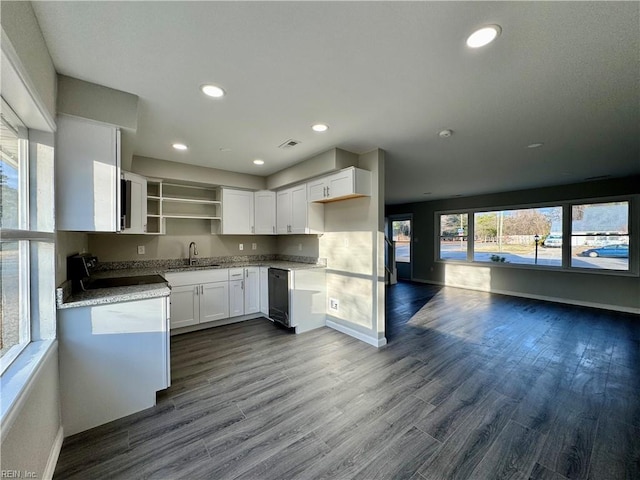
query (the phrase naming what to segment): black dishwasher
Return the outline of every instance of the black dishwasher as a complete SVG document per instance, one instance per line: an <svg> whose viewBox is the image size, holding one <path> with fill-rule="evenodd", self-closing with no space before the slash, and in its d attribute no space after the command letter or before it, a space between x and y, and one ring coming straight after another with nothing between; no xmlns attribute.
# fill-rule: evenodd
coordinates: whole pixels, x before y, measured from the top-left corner
<svg viewBox="0 0 640 480"><path fill-rule="evenodd" d="M290 271L276 268L269 268L268 276L269 308L269 317L273 320L287 327L291 327L289 311L290 287L289 277Z"/></svg>

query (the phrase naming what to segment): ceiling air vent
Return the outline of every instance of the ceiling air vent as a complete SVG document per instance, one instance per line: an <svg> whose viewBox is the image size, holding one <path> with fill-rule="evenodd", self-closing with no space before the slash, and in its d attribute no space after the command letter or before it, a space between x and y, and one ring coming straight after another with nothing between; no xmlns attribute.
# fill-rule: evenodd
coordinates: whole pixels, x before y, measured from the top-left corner
<svg viewBox="0 0 640 480"><path fill-rule="evenodd" d="M302 142L296 140L290 139L279 145L279 147L277 148L288 149L297 146L297 145Z"/></svg>

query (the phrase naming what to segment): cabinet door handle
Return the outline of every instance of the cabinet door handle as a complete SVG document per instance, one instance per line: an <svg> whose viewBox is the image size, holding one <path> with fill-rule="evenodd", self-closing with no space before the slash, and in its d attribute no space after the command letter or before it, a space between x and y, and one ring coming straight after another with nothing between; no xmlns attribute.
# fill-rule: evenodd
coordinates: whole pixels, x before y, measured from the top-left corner
<svg viewBox="0 0 640 480"><path fill-rule="evenodd" d="M255 226L252 226L251 229L251 233L254 234L255 232Z"/></svg>
<svg viewBox="0 0 640 480"><path fill-rule="evenodd" d="M200 287L201 294L205 294L204 293L203 287L204 288L202 284Z"/></svg>
<svg viewBox="0 0 640 480"><path fill-rule="evenodd" d="M275 234L276 232L276 227L274 226L272 226L273 233Z"/></svg>
<svg viewBox="0 0 640 480"><path fill-rule="evenodd" d="M198 286L195 286L195 295L199 295L199 290Z"/></svg>
<svg viewBox="0 0 640 480"><path fill-rule="evenodd" d="M245 269L245 275L248 279L249 273L248 268L246 271Z"/></svg>
<svg viewBox="0 0 640 480"><path fill-rule="evenodd" d="M326 197L329 197L330 195L330 188L328 185L326 188Z"/></svg>
<svg viewBox="0 0 640 480"><path fill-rule="evenodd" d="M244 280L242 280L241 283L241 289L244 290Z"/></svg>
<svg viewBox="0 0 640 480"><path fill-rule="evenodd" d="M323 198L326 197L326 187L323 187Z"/></svg>

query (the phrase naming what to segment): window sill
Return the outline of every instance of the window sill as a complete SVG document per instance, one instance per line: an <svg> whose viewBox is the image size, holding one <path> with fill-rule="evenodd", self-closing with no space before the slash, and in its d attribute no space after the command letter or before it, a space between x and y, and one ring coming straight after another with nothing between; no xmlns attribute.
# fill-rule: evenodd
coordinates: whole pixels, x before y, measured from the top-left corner
<svg viewBox="0 0 640 480"><path fill-rule="evenodd" d="M28 345L24 349L11 365L5 371L0 378L0 422L3 440L5 433L9 431L21 404L23 403L38 372L48 356L54 351L57 344L55 339L32 342Z"/></svg>
<svg viewBox="0 0 640 480"><path fill-rule="evenodd" d="M575 267L567 267L543 265L537 265L513 263L491 262L468 261L452 259L436 259L435 262L441 264L447 264L464 265L476 267L486 267L530 270L554 272L577 273L599 275L603 275L627 277L638 277L639 273L629 270L594 269Z"/></svg>

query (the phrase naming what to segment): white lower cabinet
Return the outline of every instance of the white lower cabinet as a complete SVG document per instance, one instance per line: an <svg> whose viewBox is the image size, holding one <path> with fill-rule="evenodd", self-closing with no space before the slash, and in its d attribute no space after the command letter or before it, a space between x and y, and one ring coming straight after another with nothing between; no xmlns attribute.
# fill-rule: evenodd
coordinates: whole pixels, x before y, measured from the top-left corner
<svg viewBox="0 0 640 480"><path fill-rule="evenodd" d="M244 311L244 315L258 313L260 310L260 267L245 267Z"/></svg>
<svg viewBox="0 0 640 480"><path fill-rule="evenodd" d="M198 324L199 322L199 298L194 291L200 285L193 285L177 286L172 284L170 313L171 329Z"/></svg>
<svg viewBox="0 0 640 480"><path fill-rule="evenodd" d="M230 315L228 300L228 282L217 282L200 285L200 298L199 302L200 310L200 323L213 321L228 318Z"/></svg>
<svg viewBox="0 0 640 480"><path fill-rule="evenodd" d="M171 287L171 328L174 329L225 319L230 316L229 303L229 286L227 269L217 269L213 270L191 271L164 274Z"/></svg>
<svg viewBox="0 0 640 480"><path fill-rule="evenodd" d="M264 315L268 317L269 315L269 309L268 276L269 267L259 267L260 271L259 275L260 275L260 312Z"/></svg>
<svg viewBox="0 0 640 480"><path fill-rule="evenodd" d="M242 268L229 269L229 297L230 315L231 317L251 314L260 312L260 282L259 275L260 267L248 267Z"/></svg>
<svg viewBox="0 0 640 480"><path fill-rule="evenodd" d="M167 322L168 297L159 297L118 303L62 309L58 311L57 335L60 372L61 412L65 436L69 436L154 406L156 402L156 392L170 386L170 368L169 335Z"/></svg>
<svg viewBox="0 0 640 480"><path fill-rule="evenodd" d="M234 280L229 282L229 301L230 315L231 317L244 315L244 280Z"/></svg>

